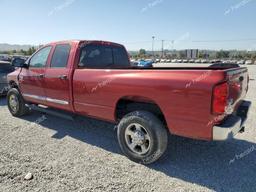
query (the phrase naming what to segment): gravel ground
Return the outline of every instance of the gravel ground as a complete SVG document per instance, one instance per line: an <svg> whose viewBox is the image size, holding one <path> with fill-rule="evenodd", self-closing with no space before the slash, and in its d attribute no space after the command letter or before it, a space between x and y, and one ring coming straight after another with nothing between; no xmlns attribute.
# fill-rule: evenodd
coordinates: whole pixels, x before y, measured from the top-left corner
<svg viewBox="0 0 256 192"><path fill-rule="evenodd" d="M247 99L253 101L253 107L248 122L245 133L239 135L233 140L221 143L198 141L177 137L170 137L169 147L164 157L155 164L147 166L133 163L120 153L114 129L114 125L88 118L79 118L74 122L35 112L21 119L12 117L8 111L5 98L0 98L0 191L6 192L25 191L162 191L237 191L252 192L256 191L256 135L255 126L256 98L255 94L256 84L256 66L249 66L251 78L250 89ZM33 174L33 179L29 180L23 179L29 172Z"/></svg>

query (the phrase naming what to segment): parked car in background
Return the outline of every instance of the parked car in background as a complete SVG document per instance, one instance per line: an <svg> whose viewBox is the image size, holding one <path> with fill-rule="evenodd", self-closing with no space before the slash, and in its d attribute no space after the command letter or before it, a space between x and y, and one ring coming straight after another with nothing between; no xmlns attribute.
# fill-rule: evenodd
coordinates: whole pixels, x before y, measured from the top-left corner
<svg viewBox="0 0 256 192"><path fill-rule="evenodd" d="M12 55L11 58L11 60L18 58L23 59L25 61L31 56L17 55Z"/></svg>
<svg viewBox="0 0 256 192"><path fill-rule="evenodd" d="M188 63L188 60L187 59L183 59L182 62L184 63Z"/></svg>
<svg viewBox="0 0 256 192"><path fill-rule="evenodd" d="M151 60L139 60L137 66L139 67L143 67L148 68L153 67L153 61Z"/></svg>
<svg viewBox="0 0 256 192"><path fill-rule="evenodd" d="M231 63L231 61L229 60L223 60L222 63L227 64Z"/></svg>
<svg viewBox="0 0 256 192"><path fill-rule="evenodd" d="M246 65L250 65L254 63L253 62L252 60L246 60L245 63Z"/></svg>
<svg viewBox="0 0 256 192"><path fill-rule="evenodd" d="M190 63L195 63L195 60L194 59L190 59L189 62Z"/></svg>
<svg viewBox="0 0 256 192"><path fill-rule="evenodd" d="M15 70L16 69L12 66L11 66L10 62L2 61L0 61L0 96L4 95L8 92L9 88L7 80L7 75Z"/></svg>
<svg viewBox="0 0 256 192"><path fill-rule="evenodd" d="M132 61L130 61L131 66L133 66L134 67L138 65L138 62L134 60Z"/></svg>
<svg viewBox="0 0 256 192"><path fill-rule="evenodd" d="M161 59L160 62L162 63L164 63L168 60L164 59Z"/></svg>
<svg viewBox="0 0 256 192"><path fill-rule="evenodd" d="M0 61L10 61L11 60L8 54L0 54Z"/></svg>
<svg viewBox="0 0 256 192"><path fill-rule="evenodd" d="M173 59L172 58L171 63L177 63L177 59Z"/></svg>
<svg viewBox="0 0 256 192"><path fill-rule="evenodd" d="M217 59L214 59L209 62L211 63L222 63L222 61Z"/></svg>
<svg viewBox="0 0 256 192"><path fill-rule="evenodd" d="M155 63L159 63L160 61L160 59L155 59Z"/></svg>
<svg viewBox="0 0 256 192"><path fill-rule="evenodd" d="M236 64L237 64L238 61L234 59L235 60L231 60L231 63Z"/></svg>
<svg viewBox="0 0 256 192"><path fill-rule="evenodd" d="M236 63L240 65L241 65L245 64L245 60L240 60Z"/></svg>
<svg viewBox="0 0 256 192"><path fill-rule="evenodd" d="M209 61L205 59L203 59L202 58L201 63L208 63Z"/></svg>

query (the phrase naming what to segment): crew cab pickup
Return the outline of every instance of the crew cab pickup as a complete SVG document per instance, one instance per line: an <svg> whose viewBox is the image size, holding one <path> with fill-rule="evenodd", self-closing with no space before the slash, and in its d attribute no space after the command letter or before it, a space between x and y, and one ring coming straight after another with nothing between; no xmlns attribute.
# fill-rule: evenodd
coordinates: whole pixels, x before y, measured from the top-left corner
<svg viewBox="0 0 256 192"><path fill-rule="evenodd" d="M120 44L102 41L85 41L75 40L50 43L36 51L25 63L20 60L13 61L13 65L17 67L16 71L8 75L8 81L11 88L7 95L8 107L14 117L25 115L32 106L43 106L60 111L64 111L74 114L87 116L116 123L118 140L120 147L124 154L134 161L146 164L156 161L165 151L167 146L169 133L180 136L196 139L212 141L212 140L221 141L234 137L238 132L243 132L251 102L244 100L247 92L249 79L247 68L243 67L224 67L220 65L205 67L152 67L148 68L131 66L127 50Z"/></svg>

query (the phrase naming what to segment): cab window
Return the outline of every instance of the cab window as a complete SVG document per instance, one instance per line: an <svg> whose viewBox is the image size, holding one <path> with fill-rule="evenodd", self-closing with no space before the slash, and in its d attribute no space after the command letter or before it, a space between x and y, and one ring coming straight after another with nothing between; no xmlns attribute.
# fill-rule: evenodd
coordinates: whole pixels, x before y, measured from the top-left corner
<svg viewBox="0 0 256 192"><path fill-rule="evenodd" d="M54 52L51 63L51 67L54 68L65 68L67 65L70 51L71 47L69 44L65 44L61 45L57 45L54 51Z"/></svg>
<svg viewBox="0 0 256 192"><path fill-rule="evenodd" d="M47 46L49 47L46 47L37 52L30 60L30 64L29 62L30 67L35 68L42 68L46 66L47 60L51 50L51 46Z"/></svg>

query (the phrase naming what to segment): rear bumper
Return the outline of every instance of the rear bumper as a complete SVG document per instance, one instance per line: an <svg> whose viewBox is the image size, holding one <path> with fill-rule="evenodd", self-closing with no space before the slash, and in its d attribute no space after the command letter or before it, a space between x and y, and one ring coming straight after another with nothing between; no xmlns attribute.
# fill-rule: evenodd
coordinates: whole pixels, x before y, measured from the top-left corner
<svg viewBox="0 0 256 192"><path fill-rule="evenodd" d="M213 140L218 141L223 141L234 137L236 134L244 129L244 126L248 116L250 110L251 104L251 102L247 101L243 101L236 112L236 113L233 114L228 116L225 121L221 124L213 127Z"/></svg>

